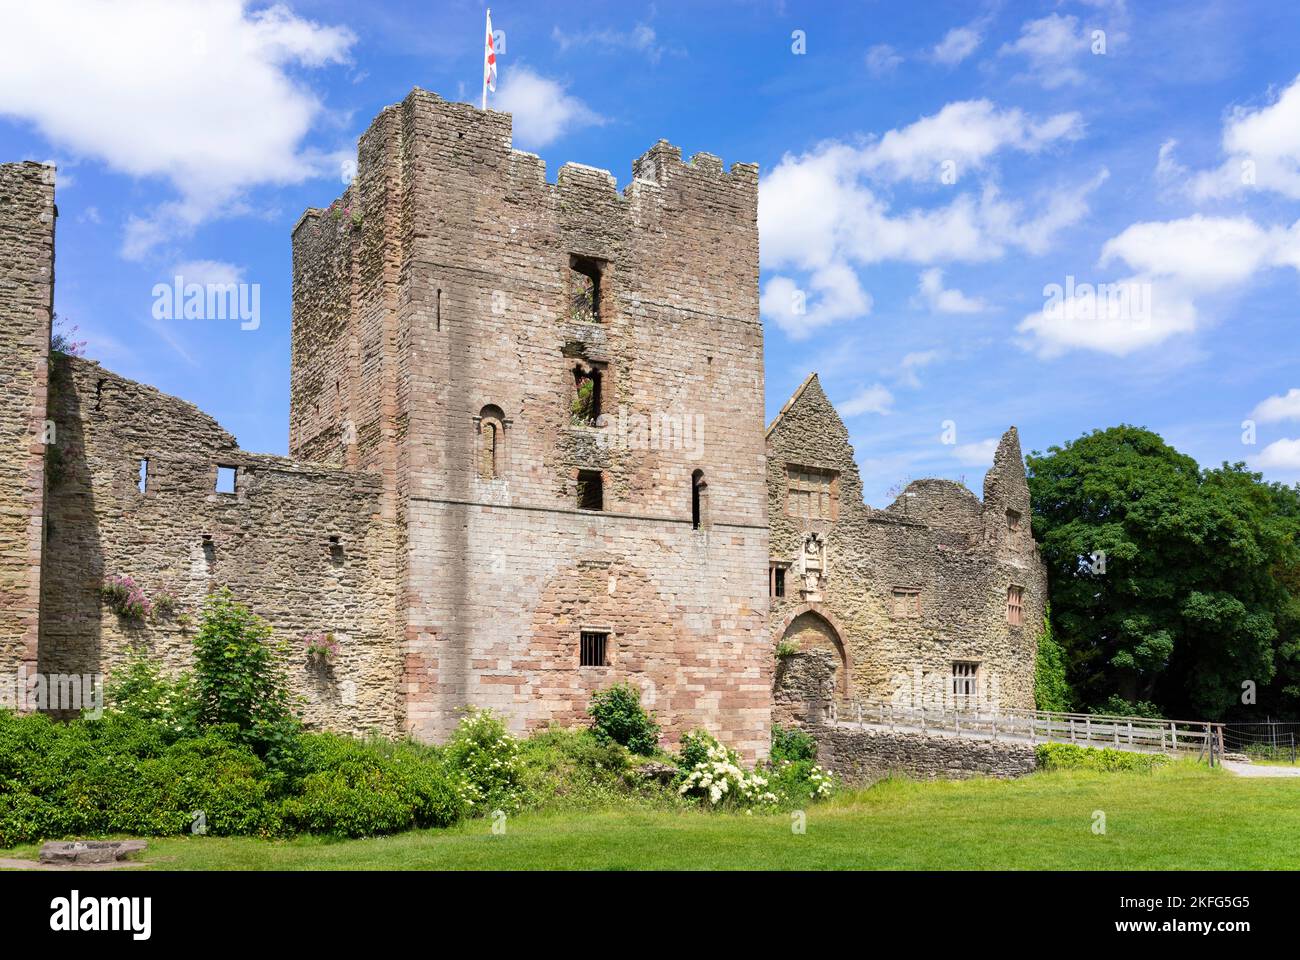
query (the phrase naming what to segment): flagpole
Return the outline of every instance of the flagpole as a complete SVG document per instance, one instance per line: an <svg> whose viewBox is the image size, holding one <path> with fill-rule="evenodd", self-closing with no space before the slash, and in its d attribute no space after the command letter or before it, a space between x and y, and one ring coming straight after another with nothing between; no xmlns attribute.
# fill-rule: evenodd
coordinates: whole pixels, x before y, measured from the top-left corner
<svg viewBox="0 0 1300 960"><path fill-rule="evenodd" d="M486 45L485 48L485 59L483 67L483 79L481 109L486 111L486 100L488 84L488 75L486 59ZM486 14L485 33L490 36L490 8L488 8Z"/></svg>

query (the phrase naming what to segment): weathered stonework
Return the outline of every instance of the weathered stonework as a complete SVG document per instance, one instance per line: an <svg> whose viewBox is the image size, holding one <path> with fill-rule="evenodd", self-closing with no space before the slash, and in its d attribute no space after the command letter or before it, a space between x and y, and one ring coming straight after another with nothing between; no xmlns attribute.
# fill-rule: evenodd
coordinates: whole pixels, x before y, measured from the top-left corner
<svg viewBox="0 0 1300 960"><path fill-rule="evenodd" d="M774 641L833 652L838 662L836 698L911 703L952 702L954 663L976 664L977 700L1012 707L1032 707L1034 663L1046 596L1046 573L1030 531L1029 495L1016 431L1013 427L1002 439L985 481L983 503L959 484L941 480L916 480L884 511L863 503L861 481L846 428L812 374L766 431L771 561L784 566L785 596L773 596L769 615ZM789 469L820 471L836 499L830 518L791 516ZM1022 588L1022 625L1008 623L1008 587ZM894 596L897 589L914 595L903 601ZM1014 513L1016 530L1011 530L1007 511Z"/></svg>
<svg viewBox="0 0 1300 960"><path fill-rule="evenodd" d="M833 722L839 657L827 650L814 650L784 657L778 667L774 696L773 722L802 728L818 742L817 762L853 785L867 784L889 776L904 776L916 779L964 779L975 776L1010 778L1032 773L1036 768L1035 745L1025 742L981 740L934 733L905 732Z"/></svg>
<svg viewBox="0 0 1300 960"><path fill-rule="evenodd" d="M49 347L51 335L55 217L53 168L37 163L0 164L0 671L6 679L35 671L37 662L42 529L44 508L45 429Z"/></svg>

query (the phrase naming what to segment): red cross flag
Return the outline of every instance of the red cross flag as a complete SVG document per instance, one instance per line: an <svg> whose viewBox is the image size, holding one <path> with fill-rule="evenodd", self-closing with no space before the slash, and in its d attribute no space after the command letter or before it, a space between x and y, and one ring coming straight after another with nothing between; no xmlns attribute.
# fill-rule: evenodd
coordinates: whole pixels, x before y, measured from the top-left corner
<svg viewBox="0 0 1300 960"><path fill-rule="evenodd" d="M496 54L494 47L494 41L489 8L487 12L484 75L482 102L482 109L486 110L486 100L488 91L496 93L496 79L497 75Z"/></svg>

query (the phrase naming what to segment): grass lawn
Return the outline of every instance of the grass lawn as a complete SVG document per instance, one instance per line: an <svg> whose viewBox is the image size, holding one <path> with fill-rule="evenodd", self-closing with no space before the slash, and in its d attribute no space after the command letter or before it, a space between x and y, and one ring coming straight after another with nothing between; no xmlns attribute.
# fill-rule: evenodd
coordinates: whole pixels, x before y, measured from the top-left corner
<svg viewBox="0 0 1300 960"><path fill-rule="evenodd" d="M794 835L789 814L761 816L627 809L528 813L511 819L504 835L492 836L488 821L475 820L447 830L428 830L369 840L341 841L311 838L282 841L204 837L150 839L147 858L155 869L892 869L1300 869L1300 781L1245 779L1187 764L1175 764L1151 774L1044 772L1016 781L914 782L888 781L807 809L807 834ZM1105 813L1105 835L1093 834L1094 810ZM1 856L34 856L34 845Z"/></svg>

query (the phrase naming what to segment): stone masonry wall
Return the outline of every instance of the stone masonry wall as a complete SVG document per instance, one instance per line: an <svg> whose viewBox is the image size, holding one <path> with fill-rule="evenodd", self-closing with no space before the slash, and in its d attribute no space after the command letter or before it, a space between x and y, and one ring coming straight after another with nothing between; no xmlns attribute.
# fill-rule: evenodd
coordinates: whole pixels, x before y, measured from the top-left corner
<svg viewBox="0 0 1300 960"><path fill-rule="evenodd" d="M916 779L963 779L975 776L1016 777L1033 772L1036 767L1035 750L1033 744L974 740L942 735L858 727L831 722L838 664L834 655L822 649L783 657L777 671L774 698L774 723L802 728L817 740L817 761L851 784L865 784L896 774Z"/></svg>
<svg viewBox="0 0 1300 960"><path fill-rule="evenodd" d="M47 673L111 673L134 649L146 653L173 673L192 663L192 635L205 595L223 585L272 625L277 639L287 642L286 664L294 693L303 698L302 713L309 724L360 734L373 729L397 733L396 687L395 530L380 517L380 483L374 476L240 450L232 436L193 406L80 359L60 358L53 367L50 411L58 429L58 469L49 478L46 566L41 599L40 669ZM179 601L176 615L138 626L123 621L100 599L99 586L109 575L130 575L152 596L168 589ZM329 668L309 665L301 642L306 633L333 632L342 648ZM215 492L218 465L237 467L235 493ZM138 486L140 461L148 459L144 492Z"/></svg>
<svg viewBox="0 0 1300 960"><path fill-rule="evenodd" d="M516 730L582 719L590 692L622 678L638 683L661 716L670 741L692 726L706 726L753 757L766 749L772 667L765 638L766 498L763 486L762 338L757 305L757 168L700 154L684 164L677 148L661 142L635 163L633 182L620 194L610 173L567 163L550 184L540 158L512 149L510 117L418 91L381 113L361 140L356 181L342 200L360 214L347 237L352 265L311 263L317 243L332 257L338 229L327 211L309 211L295 235L295 337L322 344L294 350L294 424L301 445L347 433L326 417L338 343L347 336L358 360L343 372L340 395L353 398L356 448L342 459L385 474L394 468L395 516L409 538L402 569L406 633L402 694L406 727L420 738L443 738L466 705L498 707ZM574 259L600 265L599 323L573 315ZM574 423L575 370L599 372L603 421ZM611 632L608 667L578 666L578 633L585 628ZM578 470L603 473L604 510L578 508ZM499 421L499 469L494 477L480 473L485 423ZM707 520L697 531L691 524L692 473L702 469L708 490ZM351 275L350 319L337 318L338 293ZM666 419L673 437L652 437L642 418Z"/></svg>
<svg viewBox="0 0 1300 960"><path fill-rule="evenodd" d="M0 674L10 690L19 671L35 672L37 659L45 467L44 431L52 309L55 218L53 168L35 163L0 164Z"/></svg>
<svg viewBox="0 0 1300 960"><path fill-rule="evenodd" d="M773 597L770 618L773 641L793 640L803 648L833 649L841 664L838 696L912 703L919 694L929 702L950 694L953 661L978 662L979 696L1006 706L1032 707L1034 666L1046 595L1046 573L1030 533L1029 495L1015 428L1004 435L985 483L983 503L961 485L941 480L914 481L887 510L875 510L863 502L861 480L845 427L813 374L769 428L767 470L772 561L788 564L785 597ZM792 465L838 472L838 516L834 520L794 518L787 513L788 467ZM817 532L825 541L825 573L810 597L799 574L805 536ZM900 614L892 601L895 587L919 591L919 615ZM1007 593L1012 584L1023 588L1023 626L1008 624ZM1008 531L1007 509L1020 513L1018 531Z"/></svg>

